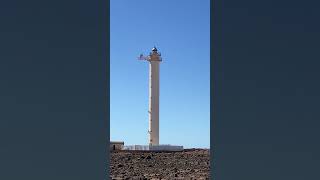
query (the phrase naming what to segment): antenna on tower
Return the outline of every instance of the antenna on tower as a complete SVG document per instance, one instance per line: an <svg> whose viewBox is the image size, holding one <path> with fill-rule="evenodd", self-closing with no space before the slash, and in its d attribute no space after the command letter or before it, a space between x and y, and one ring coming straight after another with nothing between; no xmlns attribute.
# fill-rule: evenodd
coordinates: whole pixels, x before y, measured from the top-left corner
<svg viewBox="0 0 320 180"><path fill-rule="evenodd" d="M138 56L138 60L149 60L150 59L149 56L144 56L143 54L140 54L139 58Z"/></svg>

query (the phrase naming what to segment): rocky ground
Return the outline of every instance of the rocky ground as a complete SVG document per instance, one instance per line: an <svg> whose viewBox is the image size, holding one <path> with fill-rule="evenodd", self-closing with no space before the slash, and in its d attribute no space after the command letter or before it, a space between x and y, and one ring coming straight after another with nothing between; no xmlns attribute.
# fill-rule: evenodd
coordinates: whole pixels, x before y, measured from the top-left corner
<svg viewBox="0 0 320 180"><path fill-rule="evenodd" d="M164 180L185 179L210 179L210 154L209 150L199 149L189 149L182 152L157 152L135 151L123 151L111 152L110 167L110 179L160 179Z"/></svg>

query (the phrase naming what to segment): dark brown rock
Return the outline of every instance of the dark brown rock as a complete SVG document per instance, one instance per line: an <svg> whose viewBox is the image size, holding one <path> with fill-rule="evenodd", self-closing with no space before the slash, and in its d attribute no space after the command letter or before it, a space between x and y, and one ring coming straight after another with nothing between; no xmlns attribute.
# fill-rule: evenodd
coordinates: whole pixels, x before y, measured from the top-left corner
<svg viewBox="0 0 320 180"><path fill-rule="evenodd" d="M209 150L196 149L194 150L187 150L180 152L150 152L142 151L138 152L136 151L120 151L111 153L110 162L110 179L114 178L127 179L125 178L134 179L201 179L210 179L210 154Z"/></svg>

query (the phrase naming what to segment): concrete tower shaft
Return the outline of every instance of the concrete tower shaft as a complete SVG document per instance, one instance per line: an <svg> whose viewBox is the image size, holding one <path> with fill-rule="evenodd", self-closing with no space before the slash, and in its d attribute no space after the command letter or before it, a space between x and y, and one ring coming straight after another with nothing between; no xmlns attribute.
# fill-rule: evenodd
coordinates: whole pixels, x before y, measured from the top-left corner
<svg viewBox="0 0 320 180"><path fill-rule="evenodd" d="M161 61L150 61L149 70L149 144L152 145L159 145L159 62Z"/></svg>
<svg viewBox="0 0 320 180"><path fill-rule="evenodd" d="M155 46L149 56L148 61L150 62L149 69L149 144L152 145L159 145L159 63L162 61L161 56L157 51L156 47Z"/></svg>

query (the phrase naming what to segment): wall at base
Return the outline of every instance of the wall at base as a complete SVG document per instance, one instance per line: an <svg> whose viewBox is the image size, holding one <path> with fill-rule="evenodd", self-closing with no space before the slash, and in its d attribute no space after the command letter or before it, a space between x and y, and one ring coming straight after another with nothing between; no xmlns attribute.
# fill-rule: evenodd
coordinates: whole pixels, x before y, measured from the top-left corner
<svg viewBox="0 0 320 180"><path fill-rule="evenodd" d="M144 150L149 151L147 150L152 151L181 151L183 150L183 146L164 145L151 145L153 146L147 145L132 145L128 146L124 146L123 150Z"/></svg>

